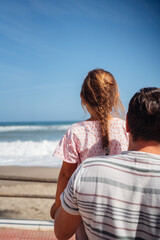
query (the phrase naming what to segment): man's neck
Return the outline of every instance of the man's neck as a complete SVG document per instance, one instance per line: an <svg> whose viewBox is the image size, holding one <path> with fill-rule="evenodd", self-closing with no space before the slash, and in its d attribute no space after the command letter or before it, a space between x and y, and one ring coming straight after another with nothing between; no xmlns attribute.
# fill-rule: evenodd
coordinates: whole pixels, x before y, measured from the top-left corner
<svg viewBox="0 0 160 240"><path fill-rule="evenodd" d="M149 153L160 155L160 143L159 143L155 141L149 141L137 140L137 141L130 143L128 150L131 151L139 151Z"/></svg>

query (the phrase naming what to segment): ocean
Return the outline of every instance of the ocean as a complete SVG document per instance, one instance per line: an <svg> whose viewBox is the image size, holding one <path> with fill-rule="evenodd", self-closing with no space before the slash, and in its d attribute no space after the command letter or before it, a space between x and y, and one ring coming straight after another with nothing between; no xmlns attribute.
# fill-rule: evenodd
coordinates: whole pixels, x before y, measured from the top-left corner
<svg viewBox="0 0 160 240"><path fill-rule="evenodd" d="M0 166L39 166L56 167L60 167L62 162L61 160L54 157L52 155L58 143L67 130L74 122L70 122L66 121L60 122L24 122L4 123L0 123Z"/></svg>

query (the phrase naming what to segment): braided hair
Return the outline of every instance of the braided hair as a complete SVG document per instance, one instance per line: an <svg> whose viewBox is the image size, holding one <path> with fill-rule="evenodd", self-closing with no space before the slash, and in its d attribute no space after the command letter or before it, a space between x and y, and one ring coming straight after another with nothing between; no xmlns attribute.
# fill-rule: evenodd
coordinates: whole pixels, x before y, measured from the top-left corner
<svg viewBox="0 0 160 240"><path fill-rule="evenodd" d="M95 69L91 71L90 71L84 80L81 90L80 96L81 96L82 103L82 107L86 107L91 116L96 120L98 120L100 123L102 135L102 145L105 150L109 152L109 145L108 124L108 119L110 115L111 115L123 118L125 114L125 110L123 106L119 97L118 87L115 79L111 73L102 69Z"/></svg>

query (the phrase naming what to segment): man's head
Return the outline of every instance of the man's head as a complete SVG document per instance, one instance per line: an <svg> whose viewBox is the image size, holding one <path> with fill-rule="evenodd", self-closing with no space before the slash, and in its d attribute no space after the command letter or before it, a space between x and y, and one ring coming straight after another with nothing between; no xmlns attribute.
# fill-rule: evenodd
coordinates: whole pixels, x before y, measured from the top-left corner
<svg viewBox="0 0 160 240"><path fill-rule="evenodd" d="M133 142L134 141L140 140L147 141L155 141L160 143L160 88L151 87L147 88L143 88L133 96L130 101L127 116L127 122L129 131L132 137Z"/></svg>

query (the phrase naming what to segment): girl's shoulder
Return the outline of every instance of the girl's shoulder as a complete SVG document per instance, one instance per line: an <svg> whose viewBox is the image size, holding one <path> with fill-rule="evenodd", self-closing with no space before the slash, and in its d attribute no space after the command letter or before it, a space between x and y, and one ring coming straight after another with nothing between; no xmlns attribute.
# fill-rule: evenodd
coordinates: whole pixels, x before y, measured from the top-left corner
<svg viewBox="0 0 160 240"><path fill-rule="evenodd" d="M119 125L124 126L125 124L125 120L121 119L117 117L113 117L109 119L109 124L112 125Z"/></svg>
<svg viewBox="0 0 160 240"><path fill-rule="evenodd" d="M80 121L71 125L69 129L69 131L73 131L72 132L79 130L83 130L81 131L85 130L98 129L100 128L100 122L97 120L93 121L89 120L84 120L86 121ZM125 125L125 120L121 119L117 117L111 117L113 118L109 118L109 125L112 126L112 125L116 126L120 126L124 127Z"/></svg>
<svg viewBox="0 0 160 240"><path fill-rule="evenodd" d="M100 125L99 121L89 121L85 120L87 121L82 121L72 124L68 130L72 132L83 131L87 131L93 128L99 128L100 126Z"/></svg>

